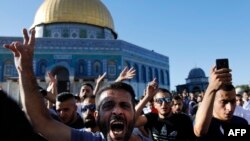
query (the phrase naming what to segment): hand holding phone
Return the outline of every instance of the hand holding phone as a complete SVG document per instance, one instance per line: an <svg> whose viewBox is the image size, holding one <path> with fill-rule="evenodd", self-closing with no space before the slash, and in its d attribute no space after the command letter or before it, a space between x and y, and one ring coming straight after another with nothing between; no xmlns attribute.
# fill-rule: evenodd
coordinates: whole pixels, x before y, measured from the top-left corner
<svg viewBox="0 0 250 141"><path fill-rule="evenodd" d="M224 59L216 59L216 66L217 70L224 68L229 68L229 62L227 58L222 58Z"/></svg>

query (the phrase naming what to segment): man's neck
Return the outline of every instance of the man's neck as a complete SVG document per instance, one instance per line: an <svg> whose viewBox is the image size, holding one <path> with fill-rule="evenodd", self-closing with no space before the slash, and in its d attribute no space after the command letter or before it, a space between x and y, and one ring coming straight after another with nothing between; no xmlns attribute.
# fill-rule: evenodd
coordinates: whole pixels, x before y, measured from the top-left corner
<svg viewBox="0 0 250 141"><path fill-rule="evenodd" d="M168 113L163 115L159 113L158 115L160 119L164 119L168 118L172 116L172 112L170 112Z"/></svg>
<svg viewBox="0 0 250 141"><path fill-rule="evenodd" d="M142 138L138 135L136 135L132 134L128 141L142 141Z"/></svg>
<svg viewBox="0 0 250 141"><path fill-rule="evenodd" d="M74 115L68 123L65 124L67 125L71 125L75 123L77 119L77 115L78 114Z"/></svg>

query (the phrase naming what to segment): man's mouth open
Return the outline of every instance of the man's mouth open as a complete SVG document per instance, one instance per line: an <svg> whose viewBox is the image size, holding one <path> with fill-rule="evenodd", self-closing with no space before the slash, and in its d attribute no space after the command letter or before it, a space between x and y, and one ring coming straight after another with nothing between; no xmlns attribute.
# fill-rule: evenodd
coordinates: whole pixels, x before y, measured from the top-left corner
<svg viewBox="0 0 250 141"><path fill-rule="evenodd" d="M125 130L125 126L124 122L120 121L113 121L112 123L111 121L110 128L111 132L113 133L114 137L119 137L117 138L124 136Z"/></svg>

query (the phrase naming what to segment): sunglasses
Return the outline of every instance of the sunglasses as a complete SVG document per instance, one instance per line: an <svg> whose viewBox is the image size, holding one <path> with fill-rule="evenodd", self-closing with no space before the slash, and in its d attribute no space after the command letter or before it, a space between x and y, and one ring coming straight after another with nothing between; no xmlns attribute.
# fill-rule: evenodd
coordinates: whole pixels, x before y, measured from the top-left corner
<svg viewBox="0 0 250 141"><path fill-rule="evenodd" d="M96 108L95 104L89 104L91 105L86 105L82 106L81 111L82 112L86 112L88 110L92 111L92 112L96 110Z"/></svg>
<svg viewBox="0 0 250 141"><path fill-rule="evenodd" d="M159 98L155 99L155 103L156 102L160 104L164 103L162 102L170 103L172 100L172 98L168 98L167 97L163 98Z"/></svg>

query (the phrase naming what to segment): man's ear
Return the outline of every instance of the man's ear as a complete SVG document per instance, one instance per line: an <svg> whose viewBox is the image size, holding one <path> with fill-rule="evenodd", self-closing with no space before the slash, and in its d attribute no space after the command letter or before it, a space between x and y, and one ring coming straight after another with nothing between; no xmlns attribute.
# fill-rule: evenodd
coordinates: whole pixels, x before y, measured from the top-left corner
<svg viewBox="0 0 250 141"><path fill-rule="evenodd" d="M77 107L78 108L76 104L74 107L74 111L77 111Z"/></svg>
<svg viewBox="0 0 250 141"><path fill-rule="evenodd" d="M98 111L95 111L94 114L95 119L97 120L99 115Z"/></svg>

